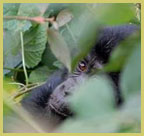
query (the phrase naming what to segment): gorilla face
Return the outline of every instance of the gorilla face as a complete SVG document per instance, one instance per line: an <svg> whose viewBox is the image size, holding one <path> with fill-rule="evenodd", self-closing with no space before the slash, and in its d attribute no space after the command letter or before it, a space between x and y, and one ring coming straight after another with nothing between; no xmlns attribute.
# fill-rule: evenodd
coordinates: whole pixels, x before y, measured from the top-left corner
<svg viewBox="0 0 144 136"><path fill-rule="evenodd" d="M75 91L76 86L80 84L85 78L85 76L86 75L82 74L78 76L69 76L67 80L60 84L54 91L51 95L48 103L49 107L56 112L56 113L61 115L65 117L72 115L72 113L69 108L69 100L68 102L69 95L73 94Z"/></svg>
<svg viewBox="0 0 144 136"><path fill-rule="evenodd" d="M88 55L85 59L79 62L78 66L77 66L75 71L71 74L69 74L68 78L55 89L51 95L48 103L49 107L56 112L56 113L61 115L65 117L72 115L72 113L69 108L69 95L73 94L76 90L76 87L84 81L87 77L93 68L94 69L99 69L103 66L96 60L98 60L96 56L90 55Z"/></svg>

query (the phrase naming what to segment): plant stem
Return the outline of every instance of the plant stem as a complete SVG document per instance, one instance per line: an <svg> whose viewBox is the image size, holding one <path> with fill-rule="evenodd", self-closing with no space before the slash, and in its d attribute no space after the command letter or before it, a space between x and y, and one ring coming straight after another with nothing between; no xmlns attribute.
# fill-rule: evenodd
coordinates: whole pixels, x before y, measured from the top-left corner
<svg viewBox="0 0 144 136"><path fill-rule="evenodd" d="M24 70L23 69L15 68L4 67L3 69L13 71L20 72L24 72ZM26 71L31 72L33 70L28 70Z"/></svg>
<svg viewBox="0 0 144 136"><path fill-rule="evenodd" d="M23 34L24 33L20 32L21 43L22 55L22 60L23 68L26 80L26 85L28 85L28 77L25 65L25 61L24 50L24 45L23 38Z"/></svg>
<svg viewBox="0 0 144 136"><path fill-rule="evenodd" d="M20 20L25 20L29 21L38 22L36 21L35 20L36 17L32 17L22 16L5 16L2 18L9 20L13 19ZM48 18L44 18L42 17L45 22L49 22L51 23L56 19L54 17Z"/></svg>
<svg viewBox="0 0 144 136"><path fill-rule="evenodd" d="M5 67L3 69L12 71L23 72L25 70L15 68L11 68Z"/></svg>
<svg viewBox="0 0 144 136"><path fill-rule="evenodd" d="M29 88L25 87L22 88L18 91L17 92L12 98L13 99L15 99L20 96L31 91L31 90L36 88L42 85L43 83L42 84L38 84Z"/></svg>

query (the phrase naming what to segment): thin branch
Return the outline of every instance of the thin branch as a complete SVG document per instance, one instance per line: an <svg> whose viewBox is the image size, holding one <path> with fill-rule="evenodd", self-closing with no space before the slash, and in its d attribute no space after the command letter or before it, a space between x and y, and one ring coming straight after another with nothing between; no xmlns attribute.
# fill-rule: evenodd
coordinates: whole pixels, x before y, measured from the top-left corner
<svg viewBox="0 0 144 136"><path fill-rule="evenodd" d="M3 69L7 70L20 72L24 72L24 70L23 69L15 68L4 67ZM26 70L30 72L32 71L30 70Z"/></svg>
<svg viewBox="0 0 144 136"><path fill-rule="evenodd" d="M24 52L24 47L23 38L23 34L24 33L20 32L21 43L22 55L22 62L25 76L26 80L26 85L28 85L28 77L25 65L25 61Z"/></svg>
<svg viewBox="0 0 144 136"><path fill-rule="evenodd" d="M9 83L9 84L23 86L21 87L25 87L25 85L21 83L15 82L11 82L13 83Z"/></svg>
<svg viewBox="0 0 144 136"><path fill-rule="evenodd" d="M37 83L33 84L29 84L28 86L22 87L19 91L18 90L16 94L12 96L12 99L15 99L20 96L31 91L31 90L36 88L42 85L43 84L45 83L38 84L40 83L35 84ZM34 87L34 85L35 85L35 86ZM31 87L30 88L30 86L31 86Z"/></svg>
<svg viewBox="0 0 144 136"><path fill-rule="evenodd" d="M5 16L2 18L9 20L15 19L18 20L25 20L34 22L39 23L43 23L48 22L53 23L55 19L54 17L49 18L39 17L34 17L20 16Z"/></svg>

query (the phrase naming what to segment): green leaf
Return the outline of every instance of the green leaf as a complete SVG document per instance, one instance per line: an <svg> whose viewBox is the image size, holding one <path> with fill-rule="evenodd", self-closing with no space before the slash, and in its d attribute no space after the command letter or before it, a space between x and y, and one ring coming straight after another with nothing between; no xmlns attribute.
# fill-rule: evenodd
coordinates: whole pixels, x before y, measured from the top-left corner
<svg viewBox="0 0 144 136"><path fill-rule="evenodd" d="M24 45L25 57L26 66L29 68L33 68L34 67L41 61L42 55L45 49L47 40L47 22L46 24L42 24L38 26L36 27L38 28L32 28L37 30L35 31L37 32L33 33L33 31L32 29L29 33L30 36L30 32L31 33L35 35L33 37L31 40Z"/></svg>
<svg viewBox="0 0 144 136"><path fill-rule="evenodd" d="M47 42L45 50L42 56L42 61L41 61L43 65L45 65L52 69L53 69L56 67L52 64L56 61L58 60L56 58L50 49L50 47L48 43Z"/></svg>
<svg viewBox="0 0 144 136"><path fill-rule="evenodd" d="M126 98L132 94L134 94L141 90L141 48L140 44L137 44L137 45L131 56L129 58L126 65L125 66L123 72L121 76L121 87Z"/></svg>
<svg viewBox="0 0 144 136"><path fill-rule="evenodd" d="M132 132L139 133L141 130L141 96L140 91L135 94L130 95L130 97L125 99L125 103L119 112L119 118L121 118L121 123L119 128L119 132L127 132L134 133Z"/></svg>
<svg viewBox="0 0 144 136"><path fill-rule="evenodd" d="M48 32L48 41L51 49L53 53L54 53L58 60L60 60L69 70L70 72L71 68L71 58L69 50L66 43L65 42L63 38L59 33L59 32L53 29L49 29Z"/></svg>
<svg viewBox="0 0 144 136"><path fill-rule="evenodd" d="M40 12L39 8L35 5L31 3L22 3L19 8L19 10L17 14L19 15L17 16L28 16L33 17L41 15L40 14Z"/></svg>
<svg viewBox="0 0 144 136"><path fill-rule="evenodd" d="M63 10L58 14L58 15L56 19L56 23L57 22L59 27L61 27L68 23L69 22L70 22L73 17L72 13L67 9Z"/></svg>
<svg viewBox="0 0 144 136"><path fill-rule="evenodd" d="M131 19L135 17L134 6L133 4L121 3L114 3L116 4L112 3L114 4L98 4L100 5L93 7L98 9L97 10L101 12L99 12L100 14L95 13L97 17L98 20L100 20L100 22L105 24L110 25L122 24L127 23L131 21Z"/></svg>
<svg viewBox="0 0 144 136"><path fill-rule="evenodd" d="M4 3L3 6L3 15L6 16L11 16L16 15L19 9L20 5L19 3Z"/></svg>
<svg viewBox="0 0 144 136"><path fill-rule="evenodd" d="M74 112L76 113L77 117L81 118L85 118L89 119L94 117L96 116L103 115L111 113L115 110L114 105L114 98L113 89L111 85L111 83L107 78L102 76L102 77L97 76L97 77L89 79L88 78L85 82L84 81L78 89L77 87L77 93L74 93L73 97L71 99L71 106Z"/></svg>
<svg viewBox="0 0 144 136"><path fill-rule="evenodd" d="M106 114L99 114L98 116L96 112L95 114L97 115L92 118L88 117L84 118L77 117L66 120L60 127L57 132L64 133L74 133L72 132L79 133L122 133L126 132L133 133L139 133L141 130L141 99L140 92L139 94L133 95L132 95L125 101L124 105L122 105L120 109L118 109L111 113L110 114L106 112ZM90 112L91 112L91 110L89 111L88 107L85 107L85 113ZM91 105L95 105L96 104L91 101ZM100 108L104 108L103 106ZM101 103L98 104L101 105Z"/></svg>
<svg viewBox="0 0 144 136"><path fill-rule="evenodd" d="M58 68L61 69L63 68L63 64L59 61L58 60L54 62L53 65Z"/></svg>
<svg viewBox="0 0 144 136"><path fill-rule="evenodd" d="M119 126L118 125L115 120L112 120L113 116L113 114L110 114L105 116L101 115L103 116L98 116L95 118L89 119L87 118L82 120L80 119L67 120L64 124L62 124L58 130L59 133L74 133L72 132L79 133L116 133L118 129ZM88 112L88 110L84 111L87 112Z"/></svg>
<svg viewBox="0 0 144 136"><path fill-rule="evenodd" d="M47 80L49 76L53 71L51 70L46 66L44 66L37 68L37 69L32 71L29 77L29 82L35 83L38 82L43 82Z"/></svg>
<svg viewBox="0 0 144 136"><path fill-rule="evenodd" d="M4 34L4 38L3 42L4 40L3 47L4 59L3 63L4 63L3 65L4 67L13 68L17 66L21 61L21 57L19 45L20 41L20 35L17 31L17 33L14 33L10 31L5 31ZM8 70L4 70L4 74L8 73L10 71Z"/></svg>
<svg viewBox="0 0 144 136"><path fill-rule="evenodd" d="M30 17L39 16L40 14L39 8L36 5L32 4L27 4L23 3L19 5L18 4L14 6L13 5L11 9L10 10L12 12L8 12L10 11L8 10L7 10L10 5L5 4L5 9L4 16L23 16ZM28 30L32 25L30 21L22 20L24 21L20 20L5 20L4 23L4 28L8 30L11 30L16 32L18 31L22 31L24 32Z"/></svg>

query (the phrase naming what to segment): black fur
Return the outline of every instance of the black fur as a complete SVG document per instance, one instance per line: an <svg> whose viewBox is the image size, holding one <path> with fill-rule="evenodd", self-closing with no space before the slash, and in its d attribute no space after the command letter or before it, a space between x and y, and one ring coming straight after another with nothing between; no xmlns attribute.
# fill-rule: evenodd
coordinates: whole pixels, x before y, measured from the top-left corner
<svg viewBox="0 0 144 136"><path fill-rule="evenodd" d="M28 111L33 114L37 116L43 116L49 114L49 112L53 114L58 114L54 112L56 111L50 111L49 107L47 107L48 105L49 100L50 96L57 86L66 80L68 76L68 73L66 69L62 70L61 70L53 74L47 82L43 85L33 90L32 91L29 95L22 100L22 106ZM106 27L100 32L100 36L96 44L92 49L90 53L91 55L91 57L96 56L97 56L99 62L103 64L105 64L108 62L111 52L121 41L125 39L138 29L137 26L133 25L124 25L122 26ZM116 100L116 104L119 105L123 102L123 101L119 86L119 76L120 72L116 72L114 73L108 73L114 83ZM63 119L66 118L61 115L56 116L61 119Z"/></svg>
<svg viewBox="0 0 144 136"><path fill-rule="evenodd" d="M23 107L29 112L33 115L37 116L38 118L44 116L48 116L46 115L47 109L47 105L50 95L57 86L63 82L67 78L68 74L68 73L67 69L62 69L64 70L60 70L56 72L48 79L46 83L41 86L34 89L21 101Z"/></svg>

